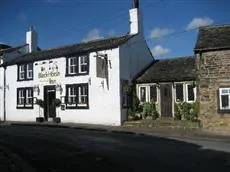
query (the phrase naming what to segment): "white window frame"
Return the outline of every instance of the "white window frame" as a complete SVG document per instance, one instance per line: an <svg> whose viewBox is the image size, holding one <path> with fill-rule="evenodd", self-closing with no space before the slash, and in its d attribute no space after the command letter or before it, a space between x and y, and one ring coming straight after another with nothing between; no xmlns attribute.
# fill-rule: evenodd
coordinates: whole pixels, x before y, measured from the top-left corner
<svg viewBox="0 0 230 172"><path fill-rule="evenodd" d="M224 88L219 88L219 104L220 110L230 110L230 88L226 87ZM222 97L221 96L223 95L228 95L229 106L225 108L223 107L222 106ZM225 92L227 93L223 93L223 90L227 91Z"/></svg>
<svg viewBox="0 0 230 172"><path fill-rule="evenodd" d="M141 103L148 102L147 89L148 91L147 86L145 86L141 85L140 87L139 85L139 97L140 103ZM141 99L142 95L141 97L141 88L145 88L145 101L143 102Z"/></svg>
<svg viewBox="0 0 230 172"><path fill-rule="evenodd" d="M78 65L79 63L78 67L78 71L80 74L87 73L87 69L84 71L81 70L82 65L83 66L86 66L86 68L88 64L87 61L87 56L79 56L78 61Z"/></svg>
<svg viewBox="0 0 230 172"><path fill-rule="evenodd" d="M147 89L147 94L148 94L147 98L150 103L151 99L150 96L151 98L150 92L151 88L150 90L151 86L154 86L156 89L156 99L155 103L159 102L158 101L158 90L157 85L153 84L154 85L149 85Z"/></svg>
<svg viewBox="0 0 230 172"><path fill-rule="evenodd" d="M87 94L86 87L84 86L79 86L78 89L78 102L77 106L87 106L87 99L88 95ZM84 99L85 103L83 102L82 104L82 97ZM81 90L83 93L84 94L81 94Z"/></svg>
<svg viewBox="0 0 230 172"><path fill-rule="evenodd" d="M32 106L33 104L33 90L31 89L25 89L26 93L25 101L26 99L25 103L25 106ZM31 103L29 103L29 99L32 99Z"/></svg>
<svg viewBox="0 0 230 172"><path fill-rule="evenodd" d="M25 98L25 94L24 93L25 89L20 89L18 93L18 101L17 106L24 106Z"/></svg>
<svg viewBox="0 0 230 172"><path fill-rule="evenodd" d="M25 66L23 65L19 65L19 80L24 80L25 78Z"/></svg>
<svg viewBox="0 0 230 172"><path fill-rule="evenodd" d="M31 63L26 65L27 69L27 79L32 79L33 77L33 64ZM32 69L29 69L29 68L31 64Z"/></svg>
<svg viewBox="0 0 230 172"><path fill-rule="evenodd" d="M193 85L193 83L186 83L185 85L185 89L186 95L185 93L186 97L186 102L191 103L195 102L196 100L196 87L193 87L194 96L194 100L188 100L189 96L188 95L188 85L194 86Z"/></svg>
<svg viewBox="0 0 230 172"><path fill-rule="evenodd" d="M76 95L77 97L76 92L76 86L74 85L69 87L68 88L68 101L67 99L68 106L76 106ZM73 104L71 101L71 105L69 99L69 98L73 98L74 100ZM71 89L73 89L73 94L71 94Z"/></svg>
<svg viewBox="0 0 230 172"><path fill-rule="evenodd" d="M69 58L68 59L68 74L77 74L76 68L77 64L77 57L71 57ZM71 72L71 68L73 68L73 72ZM73 64L71 64L71 59L73 62Z"/></svg>

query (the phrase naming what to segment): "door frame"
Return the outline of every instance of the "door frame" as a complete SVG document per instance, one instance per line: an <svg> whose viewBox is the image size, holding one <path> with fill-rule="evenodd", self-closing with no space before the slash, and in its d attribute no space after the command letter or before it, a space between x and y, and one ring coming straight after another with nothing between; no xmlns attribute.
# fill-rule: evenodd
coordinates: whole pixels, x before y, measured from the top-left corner
<svg viewBox="0 0 230 172"><path fill-rule="evenodd" d="M56 98L56 89L55 85L45 85L43 91L44 89L43 99L44 97L44 117L45 121L48 121L49 116L50 117L48 113L47 114L48 107L47 102L48 104L48 94L49 90L54 90L55 94L55 100ZM56 117L56 106L54 109L54 116L52 117Z"/></svg>

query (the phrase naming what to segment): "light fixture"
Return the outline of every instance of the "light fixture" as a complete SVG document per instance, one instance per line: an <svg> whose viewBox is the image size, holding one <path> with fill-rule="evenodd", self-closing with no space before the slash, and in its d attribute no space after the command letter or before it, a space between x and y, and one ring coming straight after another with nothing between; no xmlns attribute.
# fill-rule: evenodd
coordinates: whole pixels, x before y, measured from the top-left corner
<svg viewBox="0 0 230 172"><path fill-rule="evenodd" d="M61 93L62 95L63 89L61 84L57 84L56 87L56 91L60 91L60 95Z"/></svg>
<svg viewBox="0 0 230 172"><path fill-rule="evenodd" d="M33 88L33 89L35 93L36 91L39 96L40 90L39 85L34 85Z"/></svg>
<svg viewBox="0 0 230 172"><path fill-rule="evenodd" d="M91 77L89 77L88 80L89 85L91 85Z"/></svg>

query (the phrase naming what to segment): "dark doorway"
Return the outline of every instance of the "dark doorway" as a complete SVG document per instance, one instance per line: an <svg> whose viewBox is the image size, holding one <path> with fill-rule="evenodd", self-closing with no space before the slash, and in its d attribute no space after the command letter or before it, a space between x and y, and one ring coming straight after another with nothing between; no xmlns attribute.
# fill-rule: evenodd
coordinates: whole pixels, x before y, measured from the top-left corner
<svg viewBox="0 0 230 172"><path fill-rule="evenodd" d="M48 118L55 118L56 116L56 108L55 103L56 95L56 91L55 86L44 86L44 116L45 120L48 120Z"/></svg>
<svg viewBox="0 0 230 172"><path fill-rule="evenodd" d="M172 117L172 84L161 84L160 87L161 104L161 117Z"/></svg>

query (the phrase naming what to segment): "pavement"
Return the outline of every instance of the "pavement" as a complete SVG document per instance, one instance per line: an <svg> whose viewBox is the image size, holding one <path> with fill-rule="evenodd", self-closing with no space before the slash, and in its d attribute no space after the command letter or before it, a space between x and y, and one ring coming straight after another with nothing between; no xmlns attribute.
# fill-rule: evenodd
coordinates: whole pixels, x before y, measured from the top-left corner
<svg viewBox="0 0 230 172"><path fill-rule="evenodd" d="M136 128L117 126L109 126L99 125L87 124L65 123L61 123L59 124L46 122L42 123L26 122L3 122L5 123L0 123L0 125L24 126L29 126L41 128L41 127L60 128L68 128L85 131L94 131L110 133L127 134L132 135L151 136L155 136L165 138L180 140L190 140L197 141L195 140L208 141L215 142L230 143L230 136L226 133L213 133L209 131L201 130L189 130L191 131L178 129L160 128ZM25 160L24 160L19 156L4 145L0 145L0 172L23 172L27 171L30 172L35 171L31 165Z"/></svg>
<svg viewBox="0 0 230 172"><path fill-rule="evenodd" d="M7 122L0 124L3 125L8 125L29 126L45 127L64 128L69 128L81 130L88 130L106 132L110 132L128 134L134 134L147 135L167 138L180 139L188 139L195 140L197 139L207 141L218 141L223 142L230 143L230 134L226 131L221 132L199 129L187 130L179 129L175 129L164 127L155 128L145 127L133 127L115 126L111 126L92 124L70 123L61 123L45 122L41 123L31 122L21 122L13 121L11 122Z"/></svg>

